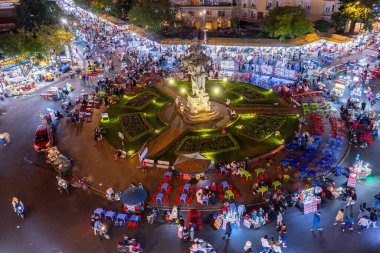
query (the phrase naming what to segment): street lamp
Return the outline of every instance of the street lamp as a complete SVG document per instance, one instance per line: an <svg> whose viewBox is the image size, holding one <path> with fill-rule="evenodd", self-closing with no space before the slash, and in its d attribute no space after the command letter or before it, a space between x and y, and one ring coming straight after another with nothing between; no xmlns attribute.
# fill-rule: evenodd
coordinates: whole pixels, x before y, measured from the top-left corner
<svg viewBox="0 0 380 253"><path fill-rule="evenodd" d="M62 24L66 25L68 22L66 18L61 18L61 20Z"/></svg>
<svg viewBox="0 0 380 253"><path fill-rule="evenodd" d="M200 12L200 17L204 18L203 19L203 21L201 27L201 28L204 32L204 43L206 46L207 42L207 31L205 19L206 14L206 10L204 10Z"/></svg>

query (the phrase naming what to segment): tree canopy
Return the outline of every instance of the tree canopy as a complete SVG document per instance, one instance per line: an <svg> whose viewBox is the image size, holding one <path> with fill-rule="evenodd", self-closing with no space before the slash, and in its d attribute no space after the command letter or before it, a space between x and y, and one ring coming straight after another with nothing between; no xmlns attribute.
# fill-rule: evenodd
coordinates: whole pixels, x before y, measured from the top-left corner
<svg viewBox="0 0 380 253"><path fill-rule="evenodd" d="M313 23L307 20L307 16L305 10L299 7L293 6L279 6L281 7L276 7L269 12L269 15L264 18L262 27L265 32L268 32L269 36L274 38L278 38L281 40L288 38L292 38L296 36L301 36L315 31Z"/></svg>
<svg viewBox="0 0 380 253"><path fill-rule="evenodd" d="M133 24L141 26L145 28L150 31L157 33L162 32L166 28L172 28L176 22L176 15L178 12L178 8L172 4L170 0L140 0L132 8L128 13L129 20Z"/></svg>
<svg viewBox="0 0 380 253"><path fill-rule="evenodd" d="M60 14L60 10L59 9L54 1L46 0L22 0L17 8L17 17L16 22L17 28L32 32L37 30L40 25L49 25L58 23L59 18Z"/></svg>
<svg viewBox="0 0 380 253"><path fill-rule="evenodd" d="M367 3L363 4L359 2L361 1L345 3L340 7L341 17L352 22L351 23L350 31L352 32L357 21L358 22L362 22L364 25L364 29L371 29L372 27L373 22L375 22L376 18L372 10L372 5L370 6L367 5L369 1L370 0L365 0L367 1L362 1Z"/></svg>

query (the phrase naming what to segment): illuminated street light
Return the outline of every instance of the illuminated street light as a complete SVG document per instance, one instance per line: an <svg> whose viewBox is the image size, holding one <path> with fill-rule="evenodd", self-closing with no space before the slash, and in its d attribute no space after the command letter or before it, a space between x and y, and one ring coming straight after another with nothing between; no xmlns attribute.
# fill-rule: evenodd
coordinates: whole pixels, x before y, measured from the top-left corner
<svg viewBox="0 0 380 253"><path fill-rule="evenodd" d="M172 85L174 84L174 79L170 78L168 81L169 84Z"/></svg>
<svg viewBox="0 0 380 253"><path fill-rule="evenodd" d="M67 24L68 23L67 19L63 18L61 18L61 22L64 24Z"/></svg>
<svg viewBox="0 0 380 253"><path fill-rule="evenodd" d="M214 89L214 93L217 94L221 93L220 92L220 88L219 87L215 87Z"/></svg>
<svg viewBox="0 0 380 253"><path fill-rule="evenodd" d="M181 94L185 94L186 92L186 90L183 86L180 90Z"/></svg>
<svg viewBox="0 0 380 253"><path fill-rule="evenodd" d="M223 82L227 82L228 80L228 78L227 77L223 77L222 81L223 79Z"/></svg>

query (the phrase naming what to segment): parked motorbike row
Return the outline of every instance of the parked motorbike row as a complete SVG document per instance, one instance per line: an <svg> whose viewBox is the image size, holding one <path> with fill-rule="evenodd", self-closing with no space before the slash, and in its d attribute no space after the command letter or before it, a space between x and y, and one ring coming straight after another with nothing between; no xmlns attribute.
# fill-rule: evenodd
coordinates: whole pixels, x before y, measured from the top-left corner
<svg viewBox="0 0 380 253"><path fill-rule="evenodd" d="M71 190L71 186L76 188L80 188L84 190L88 190L88 186L86 182L85 183L85 178L82 178L78 180L74 180L70 182L69 182L63 178L57 175L56 177L58 185L58 189L62 195L64 193L70 194Z"/></svg>

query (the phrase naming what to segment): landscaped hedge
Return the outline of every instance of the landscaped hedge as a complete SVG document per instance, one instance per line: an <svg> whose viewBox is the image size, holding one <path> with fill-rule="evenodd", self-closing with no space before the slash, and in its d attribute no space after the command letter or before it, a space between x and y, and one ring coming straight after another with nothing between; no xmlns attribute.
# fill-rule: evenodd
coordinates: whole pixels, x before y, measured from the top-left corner
<svg viewBox="0 0 380 253"><path fill-rule="evenodd" d="M203 154L210 154L208 155L216 154L224 152L227 152L239 149L239 145L235 139L229 134L224 135L226 136L219 135L215 136L186 136L177 147L176 153L188 153L199 152Z"/></svg>
<svg viewBox="0 0 380 253"><path fill-rule="evenodd" d="M142 110L148 105L155 99L157 98L157 95L151 92L147 91L146 92L140 93L138 94L127 102L127 103L125 104L127 109L128 108L139 110Z"/></svg>
<svg viewBox="0 0 380 253"><path fill-rule="evenodd" d="M244 136L259 142L264 140L268 138L285 123L286 119L282 117L270 116L258 115L260 116L256 117L251 121L244 122L241 126L241 128L239 132L238 133Z"/></svg>
<svg viewBox="0 0 380 253"><path fill-rule="evenodd" d="M252 100L261 99L265 97L259 92L251 88L250 88L243 86L238 86L228 91L238 94L239 94L245 98L245 99Z"/></svg>
<svg viewBox="0 0 380 253"><path fill-rule="evenodd" d="M153 129L149 123L146 120L142 113L128 113L130 114L126 114L119 117L119 121L125 135L128 139L132 142L140 138L146 134L152 131L153 131Z"/></svg>

